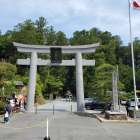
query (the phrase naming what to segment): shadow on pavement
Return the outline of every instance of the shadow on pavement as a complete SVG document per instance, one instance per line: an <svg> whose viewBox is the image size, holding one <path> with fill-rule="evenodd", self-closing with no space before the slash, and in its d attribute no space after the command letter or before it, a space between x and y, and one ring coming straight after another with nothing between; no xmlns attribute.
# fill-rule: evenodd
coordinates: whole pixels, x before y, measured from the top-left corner
<svg viewBox="0 0 140 140"><path fill-rule="evenodd" d="M88 117L97 118L95 114L91 113L81 112L75 112L73 113L79 116L86 117Z"/></svg>

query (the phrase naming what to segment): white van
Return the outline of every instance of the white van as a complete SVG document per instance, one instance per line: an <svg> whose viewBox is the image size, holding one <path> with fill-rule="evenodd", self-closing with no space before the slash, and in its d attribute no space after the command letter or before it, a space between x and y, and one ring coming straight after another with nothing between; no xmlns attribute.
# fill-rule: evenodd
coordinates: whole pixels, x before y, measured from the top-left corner
<svg viewBox="0 0 140 140"><path fill-rule="evenodd" d="M130 102L130 107L135 107L135 99L133 98L131 100L130 98L129 104ZM140 107L140 98L137 98L137 102L139 109Z"/></svg>

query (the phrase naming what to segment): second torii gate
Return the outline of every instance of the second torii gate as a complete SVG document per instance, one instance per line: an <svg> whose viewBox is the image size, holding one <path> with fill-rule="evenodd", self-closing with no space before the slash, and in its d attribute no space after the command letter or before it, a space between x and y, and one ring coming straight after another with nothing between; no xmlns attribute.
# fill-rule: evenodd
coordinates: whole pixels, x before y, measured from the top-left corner
<svg viewBox="0 0 140 140"><path fill-rule="evenodd" d="M83 66L91 66L95 65L95 60L90 60L82 59L82 53L93 53L99 45L99 43L87 45L71 46L50 46L36 45L32 45L22 44L14 42L14 46L16 46L18 51L21 52L31 53L31 59L27 58L28 59L18 59L17 64L22 65L30 65L30 71L29 78L30 76L29 83L29 91L27 101L27 112L34 112L34 101L35 93L36 79L37 65L41 65L58 66L75 66L76 64L76 87L77 105L77 111L80 112L84 112L84 95L83 76ZM61 48L63 54L64 53L71 54L75 54L75 58L77 59L67 60L62 60L62 63L51 63L50 60L47 60L39 59L37 55L39 53L50 53L50 49L53 48Z"/></svg>

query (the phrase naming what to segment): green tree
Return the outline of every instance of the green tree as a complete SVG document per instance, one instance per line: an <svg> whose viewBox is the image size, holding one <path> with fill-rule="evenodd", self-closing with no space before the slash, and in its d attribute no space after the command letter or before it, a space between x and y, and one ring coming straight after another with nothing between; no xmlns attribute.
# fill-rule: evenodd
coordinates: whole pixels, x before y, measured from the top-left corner
<svg viewBox="0 0 140 140"><path fill-rule="evenodd" d="M109 64L105 64L98 66L95 70L95 80L94 87L96 95L97 98L103 101L110 101L111 99L112 83L112 73L115 69L115 67Z"/></svg>
<svg viewBox="0 0 140 140"><path fill-rule="evenodd" d="M0 63L0 86L1 90L4 86L5 90L5 93L8 94L9 94L15 90L14 80L15 78L16 70L16 66L13 65L9 63L1 62Z"/></svg>
<svg viewBox="0 0 140 140"><path fill-rule="evenodd" d="M55 45L56 43L56 32L54 30L53 26L51 26L47 29L46 36L46 44L49 45Z"/></svg>
<svg viewBox="0 0 140 140"><path fill-rule="evenodd" d="M12 45L11 40L11 32L7 32L6 34L0 36L0 59L5 59L3 60L9 61L13 63L15 63L16 52L16 48Z"/></svg>
<svg viewBox="0 0 140 140"><path fill-rule="evenodd" d="M0 62L0 80L2 84L4 80L5 81L9 81L14 79L16 72L16 66L13 65L9 63L4 62Z"/></svg>
<svg viewBox="0 0 140 140"><path fill-rule="evenodd" d="M46 40L47 23L47 22L45 18L43 17L39 17L38 21L37 19L35 23L37 32L38 34L37 38L39 42L39 44L45 44L46 42L45 38Z"/></svg>
<svg viewBox="0 0 140 140"><path fill-rule="evenodd" d="M26 20L25 22L21 23L20 22L17 26L16 25L12 34L12 41L19 42L19 43L32 44L38 44L40 43L40 39L39 41L38 38L39 34L36 32L35 23L30 20Z"/></svg>
<svg viewBox="0 0 140 140"><path fill-rule="evenodd" d="M60 31L56 33L56 45L60 46L61 45L67 45L68 43L68 41L65 34L62 32Z"/></svg>
<svg viewBox="0 0 140 140"><path fill-rule="evenodd" d="M37 27L37 32L41 33L42 37L43 36L46 30L47 21L46 20L44 17L39 17L38 21L37 19L35 23L35 24Z"/></svg>
<svg viewBox="0 0 140 140"><path fill-rule="evenodd" d="M129 65L120 64L119 67L119 77L120 81L124 84L125 88L126 93L127 92L129 92L133 91L133 82L132 71L131 67L127 66Z"/></svg>
<svg viewBox="0 0 140 140"><path fill-rule="evenodd" d="M63 87L63 83L60 79L50 75L47 75L46 78L45 82L46 88L44 94L45 98L46 97L50 94L56 95L56 96L61 92L62 92Z"/></svg>
<svg viewBox="0 0 140 140"><path fill-rule="evenodd" d="M70 40L70 44L75 45L82 45L89 44L89 32L85 30L81 30L83 31L77 31L73 33L73 36Z"/></svg>
<svg viewBox="0 0 140 140"><path fill-rule="evenodd" d="M139 70L140 66L140 40L137 38L135 38L134 43L134 49L135 63L136 69Z"/></svg>
<svg viewBox="0 0 140 140"><path fill-rule="evenodd" d="M100 35L101 43L102 45L109 44L110 41L112 37L111 33L107 31L103 32L102 31Z"/></svg>

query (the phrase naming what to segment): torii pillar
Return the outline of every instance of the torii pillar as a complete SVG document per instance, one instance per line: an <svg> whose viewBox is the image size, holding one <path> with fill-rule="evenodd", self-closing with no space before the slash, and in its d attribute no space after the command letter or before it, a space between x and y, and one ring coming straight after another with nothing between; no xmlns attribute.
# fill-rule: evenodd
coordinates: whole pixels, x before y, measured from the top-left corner
<svg viewBox="0 0 140 140"><path fill-rule="evenodd" d="M34 112L34 105L35 91L36 87L35 89L36 85L36 80L37 66L37 52L32 52L31 55L30 69L29 78L29 89L28 93L27 97L28 95L27 100L27 111L30 112Z"/></svg>
<svg viewBox="0 0 140 140"><path fill-rule="evenodd" d="M30 65L30 71L29 78L30 76L29 83L29 90L27 102L27 112L34 112L34 99L35 95L36 79L37 65L41 65L58 66L72 66L76 65L76 86L77 104L77 112L83 112L85 111L84 102L84 95L83 76L83 65L91 66L95 64L95 61L93 60L88 60L82 59L82 53L88 53L95 52L96 49L99 45L99 43L87 45L73 46L48 46L34 45L30 45L17 43L13 42L14 46L16 46L19 52L30 52L31 54L31 59L18 59L18 64L23 65ZM71 60L63 60L62 63L59 64L55 63L53 64L49 61L51 60L44 60L38 59L37 54L40 53L50 53L50 49L52 48L60 48L62 49L62 53L75 54L75 61Z"/></svg>
<svg viewBox="0 0 140 140"><path fill-rule="evenodd" d="M76 88L77 102L77 111L80 112L84 112L85 111L84 106L84 87L83 84L84 86L83 79L83 70L82 66L83 68L82 61L82 55L79 51L77 54L76 52Z"/></svg>

